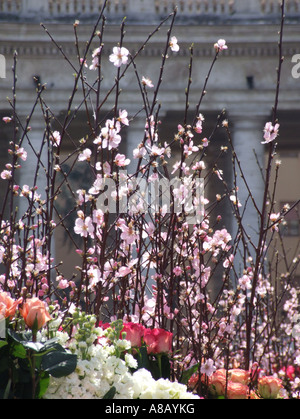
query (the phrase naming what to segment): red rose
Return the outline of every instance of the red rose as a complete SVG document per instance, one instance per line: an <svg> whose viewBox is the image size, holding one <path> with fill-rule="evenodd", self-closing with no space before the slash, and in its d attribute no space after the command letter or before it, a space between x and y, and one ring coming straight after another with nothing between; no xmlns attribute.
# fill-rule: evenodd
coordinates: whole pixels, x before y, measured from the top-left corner
<svg viewBox="0 0 300 419"><path fill-rule="evenodd" d="M172 340L173 334L163 329L157 329L145 329L144 334L144 340L146 344L148 347L148 353L151 354L168 353L172 351Z"/></svg>
<svg viewBox="0 0 300 419"><path fill-rule="evenodd" d="M105 330L110 327L110 323L103 323L101 320L98 324L98 327L103 329L104 330Z"/></svg>

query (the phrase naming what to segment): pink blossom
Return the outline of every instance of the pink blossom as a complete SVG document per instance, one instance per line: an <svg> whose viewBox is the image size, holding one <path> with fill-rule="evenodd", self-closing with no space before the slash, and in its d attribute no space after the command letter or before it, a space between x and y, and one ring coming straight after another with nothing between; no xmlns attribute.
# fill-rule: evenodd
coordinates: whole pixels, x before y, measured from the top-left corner
<svg viewBox="0 0 300 419"><path fill-rule="evenodd" d="M214 48L218 51L220 51L228 49L228 45L227 47L226 42L224 39L219 39L217 43L215 45L214 43Z"/></svg>
<svg viewBox="0 0 300 419"><path fill-rule="evenodd" d="M200 171L205 170L206 167L204 162L202 161L198 161L192 166L192 170L196 171Z"/></svg>
<svg viewBox="0 0 300 419"><path fill-rule="evenodd" d="M28 160L27 159L27 153L24 149L23 147L16 146L16 153L15 151L16 156L20 158L24 161Z"/></svg>
<svg viewBox="0 0 300 419"><path fill-rule="evenodd" d="M102 148L108 148L109 150L114 149L118 147L121 141L121 137L119 134L121 128L120 123L121 122L113 120L107 120L104 128L102 128L101 132L101 136L100 136L95 140L94 141L95 144L102 144Z"/></svg>
<svg viewBox="0 0 300 419"><path fill-rule="evenodd" d="M132 269L129 267L127 266L123 266L119 268L117 273L117 277L124 277L128 275L132 272Z"/></svg>
<svg viewBox="0 0 300 419"><path fill-rule="evenodd" d="M147 151L145 147L139 147L133 150L133 154L134 158L142 158L146 155Z"/></svg>
<svg viewBox="0 0 300 419"><path fill-rule="evenodd" d="M180 276L182 274L182 270L181 267L177 266L173 269L173 273L177 276Z"/></svg>
<svg viewBox="0 0 300 419"><path fill-rule="evenodd" d="M58 131L54 131L50 137L51 142L52 140L53 146L58 147L60 144L61 140L61 136L59 132Z"/></svg>
<svg viewBox="0 0 300 419"><path fill-rule="evenodd" d="M265 141L261 143L264 144L266 144L271 142L275 140L277 137L279 133L279 129L280 125L276 123L274 127L271 122L267 122L264 129L264 137Z"/></svg>
<svg viewBox="0 0 300 419"><path fill-rule="evenodd" d="M94 182L92 187L88 190L89 194L96 195L99 193L102 187L103 181L103 177L101 175L97 174L97 176Z"/></svg>
<svg viewBox="0 0 300 419"><path fill-rule="evenodd" d="M208 147L209 143L208 139L207 138L203 138L205 139L202 139L202 143L203 147Z"/></svg>
<svg viewBox="0 0 300 419"><path fill-rule="evenodd" d="M270 216L270 220L273 224L272 226L272 230L277 231L278 231L278 226L281 222L281 218L279 217L281 217L280 213L272 213ZM277 224L274 224L275 223Z"/></svg>
<svg viewBox="0 0 300 419"><path fill-rule="evenodd" d="M238 199L237 200L236 194L235 196L234 194L230 196L230 200L234 203L233 204L238 206L239 207L243 206L242 205Z"/></svg>
<svg viewBox="0 0 300 419"><path fill-rule="evenodd" d="M88 68L91 70L96 70L99 66L99 59L102 48L103 47L100 47L94 50L92 55L93 59L91 66Z"/></svg>
<svg viewBox="0 0 300 419"><path fill-rule="evenodd" d="M88 149L83 150L83 152L79 155L78 160L79 161L89 161L91 157L92 153L90 149L86 148Z"/></svg>
<svg viewBox="0 0 300 419"><path fill-rule="evenodd" d="M20 194L20 196L28 197L30 195L31 191L28 185L23 185L22 190Z"/></svg>
<svg viewBox="0 0 300 419"><path fill-rule="evenodd" d="M86 191L84 190L77 190L76 193L78 194L78 198L77 202L80 206L81 205L85 202L85 195Z"/></svg>
<svg viewBox="0 0 300 419"><path fill-rule="evenodd" d="M129 164L130 164L130 159L126 159L126 156L122 154L120 154L118 153L115 158L114 161L115 164L120 167L123 167Z"/></svg>
<svg viewBox="0 0 300 419"><path fill-rule="evenodd" d="M129 125L128 114L129 113L125 110L120 110L119 112L119 116L118 121L119 121L123 124L127 126Z"/></svg>
<svg viewBox="0 0 300 419"><path fill-rule="evenodd" d="M3 117L3 121L7 124L11 122L12 120L12 118L8 117Z"/></svg>
<svg viewBox="0 0 300 419"><path fill-rule="evenodd" d="M223 264L224 269L225 268L229 268L228 267L232 266L234 259L234 255L231 255L227 258L226 258Z"/></svg>
<svg viewBox="0 0 300 419"><path fill-rule="evenodd" d="M220 246L224 251L228 250L227 245L232 239L231 235L230 234L227 230L228 229L223 229L221 230L216 230L213 236L213 240L215 244L215 245Z"/></svg>
<svg viewBox="0 0 300 419"><path fill-rule="evenodd" d="M153 223L151 221L148 225L147 223L146 230L146 231L149 237L150 235L150 238L153 234L155 230L155 227Z"/></svg>
<svg viewBox="0 0 300 419"><path fill-rule="evenodd" d="M198 114L200 115L197 118L197 122L195 128L194 126L194 131L195 129L196 133L201 134L203 130L203 125L202 127L204 119L204 118L202 114Z"/></svg>
<svg viewBox="0 0 300 419"><path fill-rule="evenodd" d="M92 238L93 237L94 229L93 223L91 218L89 217L85 218L87 219L77 218L76 220L74 229L75 233L81 235L79 236L84 237L86 238L89 234Z"/></svg>
<svg viewBox="0 0 300 419"><path fill-rule="evenodd" d="M212 359L208 359L205 364L204 363L201 367L201 373L207 375L209 377L211 377L216 370L216 368Z"/></svg>
<svg viewBox="0 0 300 419"><path fill-rule="evenodd" d="M173 52L178 52L180 48L178 44L178 41L176 37L174 36L173 36L170 41L169 45L170 47Z"/></svg>
<svg viewBox="0 0 300 419"><path fill-rule="evenodd" d="M0 246L0 263L4 262L3 261L4 256L5 254L5 250L3 246Z"/></svg>
<svg viewBox="0 0 300 419"><path fill-rule="evenodd" d="M194 146L194 144L192 140L191 140L189 144L190 145L184 145L184 153L186 157L190 155L194 152L200 151L198 150L200 149L196 146Z"/></svg>
<svg viewBox="0 0 300 419"><path fill-rule="evenodd" d="M1 172L1 175L0 175L3 180L8 180L12 178L12 172L8 170L5 170Z"/></svg>
<svg viewBox="0 0 300 419"><path fill-rule="evenodd" d="M87 272L89 280L89 288L91 289L95 287L98 283L102 281L100 269L94 266L87 271Z"/></svg>
<svg viewBox="0 0 300 419"><path fill-rule="evenodd" d="M240 278L239 279L239 284L241 288L241 289L245 290L249 289L247 290L251 289L252 286L250 277L248 275L244 275Z"/></svg>
<svg viewBox="0 0 300 419"><path fill-rule="evenodd" d="M98 226L102 226L102 225L104 221L104 215L102 210L98 209L93 211L93 222Z"/></svg>
<svg viewBox="0 0 300 419"><path fill-rule="evenodd" d="M82 58L80 58L80 64L82 65L83 63L84 67L88 68L86 67L88 67L86 60L85 60Z"/></svg>
<svg viewBox="0 0 300 419"><path fill-rule="evenodd" d="M149 86L147 87L153 88L154 86L151 80L150 79L143 76L142 79L142 84L145 86Z"/></svg>
<svg viewBox="0 0 300 419"><path fill-rule="evenodd" d="M68 288L69 286L69 281L66 279L64 279L60 277L58 278L59 280L58 288L62 290Z"/></svg>
<svg viewBox="0 0 300 419"><path fill-rule="evenodd" d="M160 156L164 154L165 150L165 148L161 148L155 145L153 145L151 149L151 155L154 156Z"/></svg>
<svg viewBox="0 0 300 419"><path fill-rule="evenodd" d="M122 231L121 235L121 239L125 241L128 245L133 244L139 237L135 230L134 230L133 226L129 224L129 226L123 225L119 226Z"/></svg>
<svg viewBox="0 0 300 419"><path fill-rule="evenodd" d="M127 64L128 60L129 50L123 47L114 47L113 49L113 53L110 55L109 60L117 67L121 67L122 64Z"/></svg>

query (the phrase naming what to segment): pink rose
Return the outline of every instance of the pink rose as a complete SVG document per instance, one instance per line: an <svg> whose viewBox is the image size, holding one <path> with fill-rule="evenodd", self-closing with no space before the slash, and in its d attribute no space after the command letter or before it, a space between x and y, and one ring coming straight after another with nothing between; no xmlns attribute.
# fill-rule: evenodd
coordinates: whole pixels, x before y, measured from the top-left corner
<svg viewBox="0 0 300 419"><path fill-rule="evenodd" d="M15 313L18 306L18 305L22 303L23 299L21 298L17 300L13 300L7 292L1 292L0 295L0 319L2 314L3 318L7 318L12 319Z"/></svg>
<svg viewBox="0 0 300 419"><path fill-rule="evenodd" d="M163 329L155 328L157 329L145 329L144 332L144 340L146 344L148 347L148 353L150 354L169 353L172 351L172 342L173 334Z"/></svg>
<svg viewBox="0 0 300 419"><path fill-rule="evenodd" d="M280 391L283 387L282 384L282 380L272 376L263 376L265 377L260 377L258 380L258 391L260 395L263 399L277 399L279 396Z"/></svg>
<svg viewBox="0 0 300 419"><path fill-rule="evenodd" d="M37 326L38 330L42 328L47 322L51 320L51 317L48 312L46 308L45 303L38 298L33 298L27 300L23 305L22 310L20 307L20 312L27 326L32 330L37 319Z"/></svg>
<svg viewBox="0 0 300 419"><path fill-rule="evenodd" d="M127 333L125 339L131 342L131 346L134 347L141 347L142 342L142 338L144 334L144 328L145 327L140 324L136 323L132 323L128 322L130 323L125 323L123 329L121 333L121 338L123 333Z"/></svg>

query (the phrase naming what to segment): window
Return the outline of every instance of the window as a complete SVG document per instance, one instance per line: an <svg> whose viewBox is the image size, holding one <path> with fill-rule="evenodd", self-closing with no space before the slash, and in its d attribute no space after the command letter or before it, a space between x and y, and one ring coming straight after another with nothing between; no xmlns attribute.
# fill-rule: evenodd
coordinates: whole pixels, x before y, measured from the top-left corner
<svg viewBox="0 0 300 419"><path fill-rule="evenodd" d="M295 203L296 202L290 202L288 203L292 209L287 214L284 218L285 222L283 224L283 233L285 236L294 237L300 236L300 204L298 204L293 208L292 208ZM282 202L280 207L285 207L283 206L287 204Z"/></svg>

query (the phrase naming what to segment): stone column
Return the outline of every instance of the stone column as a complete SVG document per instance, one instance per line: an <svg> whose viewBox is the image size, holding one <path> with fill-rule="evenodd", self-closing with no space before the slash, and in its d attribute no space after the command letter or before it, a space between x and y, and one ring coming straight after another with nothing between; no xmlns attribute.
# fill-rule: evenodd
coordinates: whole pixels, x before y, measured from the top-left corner
<svg viewBox="0 0 300 419"><path fill-rule="evenodd" d="M243 226L247 234L251 237L251 241L256 245L258 238L259 216L257 209L260 211L262 207L264 191L264 183L265 149L262 143L263 139L263 128L268 118L267 113L250 114L246 112L245 113L231 115L230 119L233 124L233 128L232 132L234 149L236 157L240 164L241 171L236 161L236 169L235 176L238 188L238 198L241 204L240 213L243 217ZM233 234L235 234L237 229L237 222L233 219ZM249 246L249 250L252 251L253 247Z"/></svg>

